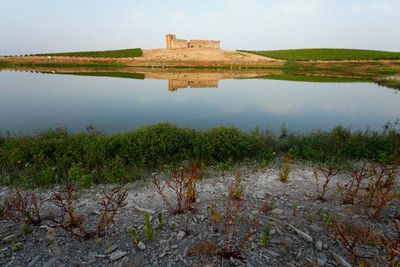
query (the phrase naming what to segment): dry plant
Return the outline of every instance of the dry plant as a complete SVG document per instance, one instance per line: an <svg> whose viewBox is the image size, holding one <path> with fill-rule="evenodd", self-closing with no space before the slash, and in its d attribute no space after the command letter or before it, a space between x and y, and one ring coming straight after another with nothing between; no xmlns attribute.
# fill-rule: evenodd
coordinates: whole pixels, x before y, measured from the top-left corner
<svg viewBox="0 0 400 267"><path fill-rule="evenodd" d="M343 186L338 185L339 189L339 191L343 192L343 204L355 204L355 201L358 197L362 182L367 179L368 175L367 168L367 162L365 159L359 169L355 168L351 171L351 179L348 183Z"/></svg>
<svg viewBox="0 0 400 267"><path fill-rule="evenodd" d="M258 220L254 219L249 221L246 217L241 224L250 226L248 231L242 232L241 237L238 232L239 224L239 214L241 209L241 205L243 200L243 191L241 175L238 171L234 181L230 186L225 206L225 211L223 225L223 248L220 255L226 258L234 257L239 259L246 243L251 237L255 235L259 224Z"/></svg>
<svg viewBox="0 0 400 267"><path fill-rule="evenodd" d="M12 220L16 222L20 222L28 224L38 225L43 221L40 214L42 202L37 196L34 192L28 191L23 191L18 188L12 190L6 198L0 210L0 219Z"/></svg>
<svg viewBox="0 0 400 267"><path fill-rule="evenodd" d="M200 241L196 243L192 244L188 251L188 256L199 256L203 255L211 257L216 256L218 252L218 248L216 242L208 240L206 241Z"/></svg>
<svg viewBox="0 0 400 267"><path fill-rule="evenodd" d="M193 205L196 201L196 183L199 179L200 173L199 167L197 162L193 161L187 168L182 168L178 170L173 171L170 180L166 180L163 184L160 180L157 180L154 176L153 181L157 191L168 209L172 214L181 214L193 209ZM175 195L175 203L169 199L168 194L166 191L166 187L170 189Z"/></svg>
<svg viewBox="0 0 400 267"><path fill-rule="evenodd" d="M380 163L378 164L371 164L369 175L370 173L370 178L367 190L365 194L361 197L361 201L363 205L369 208L373 208L373 212L369 214L372 218L378 219L381 213L387 206L391 201L400 196L399 192L396 192L395 187L397 175L399 168L399 164L384 164Z"/></svg>
<svg viewBox="0 0 400 267"><path fill-rule="evenodd" d="M100 216L94 229L87 229L84 224L85 216L81 213L76 212L74 205L75 200L74 187L68 184L62 192L57 192L53 193L52 200L53 204L59 208L59 215L49 214L48 219L54 223L60 228L78 238L84 240L105 235L109 227L113 221L119 209L126 206L127 191L119 187L111 189L109 193L103 191L103 197L98 203L100 211Z"/></svg>
<svg viewBox="0 0 400 267"><path fill-rule="evenodd" d="M187 255L190 257L196 257L200 258L200 263L201 261L202 266L206 266L208 263L207 257L213 257L217 256L218 252L218 247L215 241L206 240L208 241L200 241L193 244L190 247Z"/></svg>
<svg viewBox="0 0 400 267"><path fill-rule="evenodd" d="M325 196L327 189L328 186L332 178L338 174L340 170L335 164L326 164L318 163L315 167L313 171L316 182L317 188L317 199L322 201L326 201ZM320 175L322 175L322 182L321 180Z"/></svg>
<svg viewBox="0 0 400 267"><path fill-rule="evenodd" d="M391 236L390 236L386 234L382 235L381 239L383 246L387 249L388 253L387 258L387 263L389 267L396 267L400 266L400 223L397 219L393 219L396 231L395 235Z"/></svg>
<svg viewBox="0 0 400 267"><path fill-rule="evenodd" d="M271 211L275 209L275 203L272 201L264 200L266 201L263 201L260 207L260 211L264 214L266 215L270 213Z"/></svg>
<svg viewBox="0 0 400 267"><path fill-rule="evenodd" d="M329 225L334 234L339 238L347 252L350 254L354 264L358 266L364 262L364 260L372 259L374 256L370 256L362 255L356 251L361 246L377 246L380 242L379 234L369 227L365 225L348 221L343 219L332 218L331 222Z"/></svg>

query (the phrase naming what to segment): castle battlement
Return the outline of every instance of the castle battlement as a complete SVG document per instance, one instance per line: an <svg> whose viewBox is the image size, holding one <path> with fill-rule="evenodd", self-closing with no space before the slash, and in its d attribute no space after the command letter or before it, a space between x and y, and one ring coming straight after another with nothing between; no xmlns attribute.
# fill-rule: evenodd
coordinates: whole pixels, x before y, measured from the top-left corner
<svg viewBox="0 0 400 267"><path fill-rule="evenodd" d="M174 34L167 34L166 37L166 44L168 49L176 49L197 48L216 49L220 49L220 41L218 40L192 40L188 41L183 39L176 39L176 35Z"/></svg>

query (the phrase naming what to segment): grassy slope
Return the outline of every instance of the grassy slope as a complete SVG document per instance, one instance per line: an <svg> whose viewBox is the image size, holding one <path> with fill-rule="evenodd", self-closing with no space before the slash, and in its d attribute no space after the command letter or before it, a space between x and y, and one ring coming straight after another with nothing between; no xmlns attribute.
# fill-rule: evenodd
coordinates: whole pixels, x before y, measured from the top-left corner
<svg viewBox="0 0 400 267"><path fill-rule="evenodd" d="M117 58L134 57L138 57L142 56L142 50L139 48L134 48L132 49L115 50L101 51L96 51L76 52L56 53L40 54L34 55L37 56L62 56L81 57L89 57L110 58Z"/></svg>
<svg viewBox="0 0 400 267"><path fill-rule="evenodd" d="M400 52L392 52L382 51L368 50L346 49L296 49L292 50L282 50L260 51L242 51L278 59L289 60L353 60L393 60L400 59Z"/></svg>

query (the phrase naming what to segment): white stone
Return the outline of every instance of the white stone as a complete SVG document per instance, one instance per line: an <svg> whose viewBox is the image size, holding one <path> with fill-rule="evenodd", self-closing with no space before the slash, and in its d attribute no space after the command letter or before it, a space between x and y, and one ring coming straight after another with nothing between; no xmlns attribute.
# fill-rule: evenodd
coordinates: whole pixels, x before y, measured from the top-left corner
<svg viewBox="0 0 400 267"><path fill-rule="evenodd" d="M179 231L179 233L177 235L177 240L182 240L184 238L185 234L185 232L183 231Z"/></svg>

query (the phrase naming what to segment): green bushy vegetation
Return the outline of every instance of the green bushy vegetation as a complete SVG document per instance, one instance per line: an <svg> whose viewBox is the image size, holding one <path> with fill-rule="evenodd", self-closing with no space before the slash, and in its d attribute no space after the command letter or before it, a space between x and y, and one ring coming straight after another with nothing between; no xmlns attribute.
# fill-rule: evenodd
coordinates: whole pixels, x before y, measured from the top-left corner
<svg viewBox="0 0 400 267"><path fill-rule="evenodd" d="M304 49L282 50L258 51L241 51L268 57L285 60L298 60L302 61L317 60L396 60L400 59L400 52L379 51L375 50L342 49L335 49L321 48L319 49Z"/></svg>
<svg viewBox="0 0 400 267"><path fill-rule="evenodd" d="M53 53L41 54L37 54L33 56L59 56L80 57L87 57L108 58L117 58L134 57L138 57L142 56L142 50L139 48L135 48L131 49L114 50L98 51L93 51L75 52Z"/></svg>
<svg viewBox="0 0 400 267"><path fill-rule="evenodd" d="M392 156L400 151L400 132L397 125L389 125L384 132L366 131L353 132L343 127L337 127L330 131L315 131L303 134L286 132L284 134L276 135L268 131L257 130L250 132L230 127L221 127L200 131L189 128L180 128L170 124L163 123L124 133L106 135L92 127L83 133L71 134L63 128L41 132L34 136L0 135L0 183L11 185L17 184L28 187L43 186L73 182L84 188L97 183L124 183L139 179L143 176L143 172L162 168L166 165L178 164L184 161L195 159L207 164L220 164L228 161L234 163L248 160L271 161L276 157L290 153L292 161L329 162L341 163L364 159L376 162L389 162Z"/></svg>

